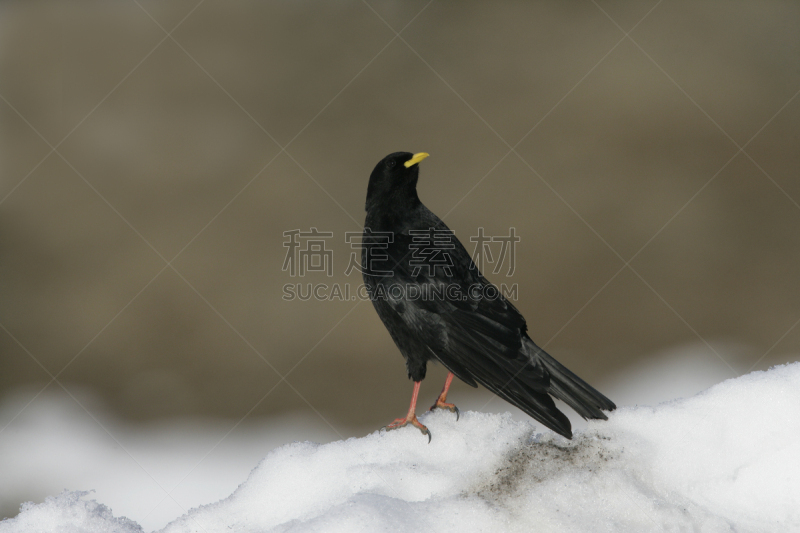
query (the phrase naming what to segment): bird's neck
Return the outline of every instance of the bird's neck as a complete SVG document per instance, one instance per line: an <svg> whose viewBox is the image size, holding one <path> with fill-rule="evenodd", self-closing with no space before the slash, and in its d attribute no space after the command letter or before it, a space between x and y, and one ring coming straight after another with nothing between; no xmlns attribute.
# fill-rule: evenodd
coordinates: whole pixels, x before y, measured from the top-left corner
<svg viewBox="0 0 800 533"><path fill-rule="evenodd" d="M414 227L419 218L419 211L425 208L417 197L415 202L403 201L405 202L387 202L368 206L365 227L369 227L374 231L388 231L403 232L408 229Z"/></svg>
<svg viewBox="0 0 800 533"><path fill-rule="evenodd" d="M366 210L368 213L373 212L389 212L397 214L408 213L418 209L421 204L415 187L405 187L386 191L382 194L377 194L367 199Z"/></svg>

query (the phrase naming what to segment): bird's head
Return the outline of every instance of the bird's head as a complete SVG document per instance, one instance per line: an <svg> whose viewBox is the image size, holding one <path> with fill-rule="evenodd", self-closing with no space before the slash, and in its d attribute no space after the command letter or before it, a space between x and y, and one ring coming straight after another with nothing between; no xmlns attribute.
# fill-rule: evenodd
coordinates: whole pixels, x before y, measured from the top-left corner
<svg viewBox="0 0 800 533"><path fill-rule="evenodd" d="M367 192L366 207L367 212L372 206L383 205L405 208L413 207L419 203L416 188L419 172L418 163L430 155L423 152L415 154L407 152L397 152L384 157L376 166L371 174Z"/></svg>

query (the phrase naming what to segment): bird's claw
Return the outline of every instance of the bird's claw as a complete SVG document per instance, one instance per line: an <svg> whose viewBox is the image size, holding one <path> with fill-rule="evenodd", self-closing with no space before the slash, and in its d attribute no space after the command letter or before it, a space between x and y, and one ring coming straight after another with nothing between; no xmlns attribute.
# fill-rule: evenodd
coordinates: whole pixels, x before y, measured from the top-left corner
<svg viewBox="0 0 800 533"><path fill-rule="evenodd" d="M420 430L422 434L428 436L428 442L431 442L432 435L429 429L417 420L416 416L413 416L413 418L401 418L397 419L390 424L381 428L381 430L389 431L403 427L410 424L416 427Z"/></svg>
<svg viewBox="0 0 800 533"><path fill-rule="evenodd" d="M428 437L428 443L430 444L432 436L431 432L430 431L427 427L420 424L421 427L418 426L423 435L427 435Z"/></svg>
<svg viewBox="0 0 800 533"><path fill-rule="evenodd" d="M457 415L457 422L460 417L460 412L458 408L455 404L448 403L442 402L444 401L437 400L437 402L428 410L432 411L436 409L443 409L451 411Z"/></svg>

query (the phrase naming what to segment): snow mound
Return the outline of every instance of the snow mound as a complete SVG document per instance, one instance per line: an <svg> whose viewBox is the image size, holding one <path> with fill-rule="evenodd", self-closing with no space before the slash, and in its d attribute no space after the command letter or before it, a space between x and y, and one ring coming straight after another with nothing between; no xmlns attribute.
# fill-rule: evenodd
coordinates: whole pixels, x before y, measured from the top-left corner
<svg viewBox="0 0 800 533"><path fill-rule="evenodd" d="M113 532L118 533L142 533L141 526L126 518L114 518L109 508L92 500L86 501L80 499L90 493L86 491L64 491L58 496L46 498L44 503L36 505L29 502L22 505L20 513L17 517L0 522L0 532L42 532L97 533Z"/></svg>
<svg viewBox="0 0 800 533"><path fill-rule="evenodd" d="M797 451L800 440L800 362L729 380L691 398L664 403L656 407L620 408L605 422L594 421L571 442L550 433L537 434L533 423L513 421L510 416L466 412L458 422L451 412L425 414L423 421L434 433L431 444L413 427L325 444L296 443L273 450L251 473L249 477L228 499L192 510L166 527L163 532L295 531L532 531L800 531L800 455ZM81 500L79 493L67 493L38 505L26 504L18 517L0 523L0 532L34 531L138 531L135 523L113 518L104 506Z"/></svg>

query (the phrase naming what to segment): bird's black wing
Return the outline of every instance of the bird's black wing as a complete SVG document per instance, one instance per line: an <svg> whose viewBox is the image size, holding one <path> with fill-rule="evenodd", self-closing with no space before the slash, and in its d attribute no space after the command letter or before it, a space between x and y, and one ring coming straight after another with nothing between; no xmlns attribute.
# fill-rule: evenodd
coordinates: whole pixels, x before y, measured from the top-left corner
<svg viewBox="0 0 800 533"><path fill-rule="evenodd" d="M423 295L418 298L392 298L390 294L384 304L385 311L395 315L392 320L402 322L412 337L422 340L432 356L463 381L473 386L480 384L562 435L571 436L569 419L557 409L549 393L551 389L551 375L541 357L530 353L526 332L527 327L524 318L475 267L469 254L455 237L451 238L452 247L442 248L442 252L450 254L449 268L417 269L409 251L413 237L404 233L395 235L395 243L389 250L390 261L394 263L391 283L404 287L405 294L412 292ZM429 212L432 217L426 222L440 231L448 230L443 222Z"/></svg>

